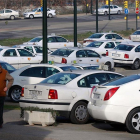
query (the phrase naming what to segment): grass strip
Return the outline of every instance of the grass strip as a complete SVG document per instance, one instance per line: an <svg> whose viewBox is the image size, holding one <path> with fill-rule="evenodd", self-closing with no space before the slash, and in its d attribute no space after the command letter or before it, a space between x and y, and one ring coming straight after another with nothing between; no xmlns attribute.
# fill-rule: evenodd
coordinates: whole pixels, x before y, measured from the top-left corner
<svg viewBox="0 0 140 140"><path fill-rule="evenodd" d="M4 110L20 110L20 107L17 105L4 105Z"/></svg>

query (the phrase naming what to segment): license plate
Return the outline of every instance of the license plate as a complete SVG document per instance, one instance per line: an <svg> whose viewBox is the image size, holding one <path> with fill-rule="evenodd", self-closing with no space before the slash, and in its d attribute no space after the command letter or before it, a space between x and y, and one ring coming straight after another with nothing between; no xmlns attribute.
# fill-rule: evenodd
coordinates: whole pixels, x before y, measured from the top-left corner
<svg viewBox="0 0 140 140"><path fill-rule="evenodd" d="M94 97L92 98L99 99L100 98L100 94L94 94Z"/></svg>
<svg viewBox="0 0 140 140"><path fill-rule="evenodd" d="M37 97L42 95L42 91L30 90L29 94L33 97L31 98L37 98Z"/></svg>
<svg viewBox="0 0 140 140"><path fill-rule="evenodd" d="M96 100L93 100L93 105L96 106Z"/></svg>
<svg viewBox="0 0 140 140"><path fill-rule="evenodd" d="M112 56L119 57L121 55L119 54L114 54L113 52Z"/></svg>

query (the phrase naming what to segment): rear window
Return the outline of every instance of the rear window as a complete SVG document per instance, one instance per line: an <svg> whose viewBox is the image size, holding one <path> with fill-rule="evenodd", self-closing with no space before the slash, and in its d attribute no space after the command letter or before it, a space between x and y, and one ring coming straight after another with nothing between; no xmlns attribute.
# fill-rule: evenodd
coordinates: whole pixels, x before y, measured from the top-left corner
<svg viewBox="0 0 140 140"><path fill-rule="evenodd" d="M94 34L89 37L87 38L100 38L104 35L102 34Z"/></svg>
<svg viewBox="0 0 140 140"><path fill-rule="evenodd" d="M35 38L34 38L28 42L40 42L42 39L42 37L37 37Z"/></svg>
<svg viewBox="0 0 140 140"><path fill-rule="evenodd" d="M90 44L85 47L88 47L99 48L103 43L104 42L94 42L90 43Z"/></svg>
<svg viewBox="0 0 140 140"><path fill-rule="evenodd" d="M59 67L64 71L77 70L79 69L73 66L65 66L63 67Z"/></svg>
<svg viewBox="0 0 140 140"><path fill-rule="evenodd" d="M99 66L89 66L87 67L83 67L84 70L98 70L99 68Z"/></svg>
<svg viewBox="0 0 140 140"><path fill-rule="evenodd" d="M50 54L53 55L62 56L67 57L75 50L62 49L58 49L52 53Z"/></svg>
<svg viewBox="0 0 140 140"><path fill-rule="evenodd" d="M42 81L41 83L50 84L56 84L65 85L77 77L81 75L80 74L68 73L58 73L56 74L51 76Z"/></svg>
<svg viewBox="0 0 140 140"><path fill-rule="evenodd" d="M134 81L138 79L140 79L140 75L133 75L125 77L119 79L106 84L103 86L117 86L125 84L129 82Z"/></svg>
<svg viewBox="0 0 140 140"><path fill-rule="evenodd" d="M130 51L135 47L131 45L129 45L120 44L113 49L117 50Z"/></svg>
<svg viewBox="0 0 140 140"><path fill-rule="evenodd" d="M140 35L140 31L136 31L131 35Z"/></svg>

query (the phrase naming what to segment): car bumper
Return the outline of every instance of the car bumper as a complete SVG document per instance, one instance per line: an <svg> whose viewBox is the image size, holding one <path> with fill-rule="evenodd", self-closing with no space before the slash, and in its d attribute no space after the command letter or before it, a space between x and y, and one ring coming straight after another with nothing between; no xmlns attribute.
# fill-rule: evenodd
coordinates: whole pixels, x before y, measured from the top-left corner
<svg viewBox="0 0 140 140"><path fill-rule="evenodd" d="M90 115L95 119L101 120L108 121L112 122L125 123L126 118L129 107L120 106L110 105L106 105L96 106L92 104L91 105L91 101L88 105L88 110Z"/></svg>
<svg viewBox="0 0 140 140"><path fill-rule="evenodd" d="M129 60L117 59L113 59L114 61L114 63L127 65L132 65L133 64L133 60Z"/></svg>

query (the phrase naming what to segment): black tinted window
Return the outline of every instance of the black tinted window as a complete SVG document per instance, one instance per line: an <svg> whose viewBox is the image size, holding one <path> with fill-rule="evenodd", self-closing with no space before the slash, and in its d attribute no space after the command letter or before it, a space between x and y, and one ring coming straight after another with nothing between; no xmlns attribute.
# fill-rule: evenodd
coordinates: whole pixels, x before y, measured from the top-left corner
<svg viewBox="0 0 140 140"><path fill-rule="evenodd" d="M140 35L140 31L137 31L132 34L133 35Z"/></svg>
<svg viewBox="0 0 140 140"><path fill-rule="evenodd" d="M124 39L122 37L116 34L112 34L113 36L113 38L120 39Z"/></svg>
<svg viewBox="0 0 140 140"><path fill-rule="evenodd" d="M112 39L113 38L112 34L108 34L104 37L107 39Z"/></svg>
<svg viewBox="0 0 140 140"><path fill-rule="evenodd" d="M114 42L108 42L105 46L105 48L114 48L115 46Z"/></svg>
<svg viewBox="0 0 140 140"><path fill-rule="evenodd" d="M86 52L84 50L80 50L76 52L76 57L79 57L77 58L82 57L86 57Z"/></svg>
<svg viewBox="0 0 140 140"><path fill-rule="evenodd" d="M130 51L135 47L131 45L120 44L113 49L117 50Z"/></svg>
<svg viewBox="0 0 140 140"><path fill-rule="evenodd" d="M123 77L122 75L115 74L111 73L107 73L107 75L108 75L110 80L115 79L117 79Z"/></svg>
<svg viewBox="0 0 140 140"><path fill-rule="evenodd" d="M97 53L91 50L86 50L87 56L88 57L99 57L101 56Z"/></svg>
<svg viewBox="0 0 140 140"><path fill-rule="evenodd" d="M96 42L93 42L86 46L87 47L99 48L104 42L100 42L94 41Z"/></svg>
<svg viewBox="0 0 140 140"><path fill-rule="evenodd" d="M102 34L94 34L89 37L87 38L100 38L104 35Z"/></svg>
<svg viewBox="0 0 140 140"><path fill-rule="evenodd" d="M64 71L77 70L79 69L73 66L65 66L63 67L59 67Z"/></svg>
<svg viewBox="0 0 140 140"><path fill-rule="evenodd" d="M7 49L3 55L4 56L10 57L14 57L17 56L16 50L14 49L9 49L8 51Z"/></svg>

